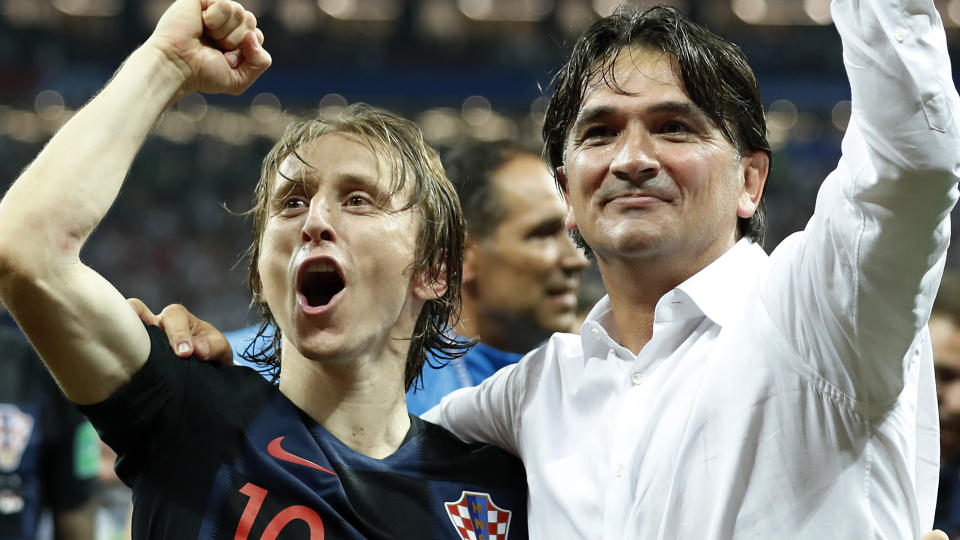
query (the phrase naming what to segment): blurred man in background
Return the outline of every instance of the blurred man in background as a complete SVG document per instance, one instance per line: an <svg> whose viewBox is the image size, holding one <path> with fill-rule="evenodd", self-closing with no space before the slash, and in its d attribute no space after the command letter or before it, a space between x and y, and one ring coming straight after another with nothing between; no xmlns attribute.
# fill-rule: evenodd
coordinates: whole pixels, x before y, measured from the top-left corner
<svg viewBox="0 0 960 540"><path fill-rule="evenodd" d="M99 440L94 429L64 397L5 308L0 304L0 388L0 540L31 540L37 537L41 524L40 518L44 509L51 513L54 537L59 540L92 540L94 536L94 520L97 508L97 477L99 461Z"/></svg>
<svg viewBox="0 0 960 540"><path fill-rule="evenodd" d="M421 387L407 392L407 408L415 414L421 414L439 402L442 397L456 389L477 384L502 367L513 364L555 332L576 332L576 313L580 280L587 261L567 234L563 222L566 208L548 170L539 155L508 142L471 142L447 152L444 165L457 190L467 222L467 245L464 258L463 285L463 313L456 327L458 335L478 341L465 356L451 360L438 369L424 369Z"/></svg>
<svg viewBox="0 0 960 540"><path fill-rule="evenodd" d="M934 525L948 533L951 538L960 537L960 273L948 272L943 277L930 317L929 326L937 384L940 420L941 464L940 481Z"/></svg>

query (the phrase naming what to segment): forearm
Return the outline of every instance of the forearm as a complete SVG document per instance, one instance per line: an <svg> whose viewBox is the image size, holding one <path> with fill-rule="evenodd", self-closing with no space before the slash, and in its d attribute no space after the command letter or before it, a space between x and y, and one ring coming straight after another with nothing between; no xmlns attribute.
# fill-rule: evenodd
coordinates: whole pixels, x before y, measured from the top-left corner
<svg viewBox="0 0 960 540"><path fill-rule="evenodd" d="M956 171L960 169L960 148L955 115L960 111L960 103L952 83L943 29L931 0L834 0L833 16L843 41L844 59L851 87L853 114L843 141L843 158L818 193L816 210L800 242L786 242L774 252L764 302L778 326L798 349L798 356L813 364L818 373L845 393L865 403L888 405L901 393L920 329L926 324L950 236L949 213L957 198Z"/></svg>
<svg viewBox="0 0 960 540"><path fill-rule="evenodd" d="M954 87L942 21L931 0L837 0L832 4L835 21L843 42L844 60L851 87L853 111L851 125L862 138L879 182L913 175L953 182L957 180L954 173L960 164L958 148L960 100Z"/></svg>
<svg viewBox="0 0 960 540"><path fill-rule="evenodd" d="M133 160L147 134L167 105L185 92L242 93L270 64L270 56L261 48L253 14L230 0L175 0L165 12L147 43L132 53L103 91L71 119L16 181L0 203L0 295L67 395L78 404L92 404L106 399L128 381L145 362L150 349L149 337L133 311L112 284L78 260L82 245L113 203Z"/></svg>
<svg viewBox="0 0 960 540"><path fill-rule="evenodd" d="M147 134L182 83L182 74L159 50L145 44L131 55L104 89L72 118L53 138L13 185L0 203L0 252L5 262L21 274L58 266L57 261L76 261L83 243L111 206L132 163Z"/></svg>

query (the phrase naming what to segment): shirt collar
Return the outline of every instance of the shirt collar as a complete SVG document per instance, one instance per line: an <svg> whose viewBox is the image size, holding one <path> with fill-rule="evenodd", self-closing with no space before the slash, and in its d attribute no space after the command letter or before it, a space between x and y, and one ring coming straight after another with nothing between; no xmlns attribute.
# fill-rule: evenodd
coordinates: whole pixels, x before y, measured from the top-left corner
<svg viewBox="0 0 960 540"><path fill-rule="evenodd" d="M717 259L679 285L677 289L685 294L699 309L703 314L720 326L724 326L729 321L730 316L739 312L749 290L753 288L760 274L766 266L767 255L759 245L745 238L740 240Z"/></svg>
<svg viewBox="0 0 960 540"><path fill-rule="evenodd" d="M730 316L738 312L748 292L753 286L766 264L767 255L758 244L744 237L717 259L664 296L665 301L692 302L690 308L696 309L720 326L728 322ZM612 307L609 297L605 295L591 310L585 319L581 331L581 343L585 358L594 357L606 358L607 352L611 349L627 351L619 344L619 338L613 318Z"/></svg>

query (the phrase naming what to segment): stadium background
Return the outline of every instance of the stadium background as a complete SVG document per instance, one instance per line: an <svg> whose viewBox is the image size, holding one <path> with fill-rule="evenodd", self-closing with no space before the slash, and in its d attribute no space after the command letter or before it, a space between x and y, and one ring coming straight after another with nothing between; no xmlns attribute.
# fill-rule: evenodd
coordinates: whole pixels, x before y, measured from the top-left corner
<svg viewBox="0 0 960 540"><path fill-rule="evenodd" d="M136 161L120 199L86 247L82 257L128 296L138 296L155 308L179 301L223 329L237 328L256 319L247 308L243 251L249 243L249 220L226 211L246 211L262 158L291 119L362 100L417 120L431 142L441 149L462 135L488 139L508 137L536 142L551 77L579 32L616 3L605 0L248 0L242 2L256 13L275 65L243 96L189 96L164 115ZM757 73L767 109L775 160L766 195L770 225L766 248L802 227L811 213L818 184L835 165L850 109L849 91L842 67L839 38L830 24L828 0L675 0L667 2L742 46ZM58 127L108 80L123 58L145 38L170 0L0 0L0 186L5 190ZM960 40L960 0L938 0L956 65ZM953 247L947 265L960 267L960 248Z"/></svg>

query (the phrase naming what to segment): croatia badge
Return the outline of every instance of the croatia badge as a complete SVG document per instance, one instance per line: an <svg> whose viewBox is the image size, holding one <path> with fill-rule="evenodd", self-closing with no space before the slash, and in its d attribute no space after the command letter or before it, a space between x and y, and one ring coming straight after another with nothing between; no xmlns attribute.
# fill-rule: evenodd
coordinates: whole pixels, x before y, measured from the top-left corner
<svg viewBox="0 0 960 540"><path fill-rule="evenodd" d="M444 503L448 514L455 529L463 540L507 540L512 512L498 507L494 503L489 494L463 491L458 501Z"/></svg>

